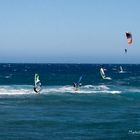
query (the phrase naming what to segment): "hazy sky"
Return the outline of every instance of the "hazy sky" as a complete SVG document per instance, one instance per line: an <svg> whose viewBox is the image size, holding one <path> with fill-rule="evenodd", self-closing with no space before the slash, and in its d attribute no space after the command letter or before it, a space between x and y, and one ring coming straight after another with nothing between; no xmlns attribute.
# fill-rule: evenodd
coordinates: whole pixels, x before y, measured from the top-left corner
<svg viewBox="0 0 140 140"><path fill-rule="evenodd" d="M21 0L0 0L0 5L0 62L18 62L27 63L25 62L34 63L102 63L140 63L140 0ZM125 31L130 31L133 35L133 44L130 46L128 46L125 36ZM128 53L124 55L124 50L126 48L128 49Z"/></svg>

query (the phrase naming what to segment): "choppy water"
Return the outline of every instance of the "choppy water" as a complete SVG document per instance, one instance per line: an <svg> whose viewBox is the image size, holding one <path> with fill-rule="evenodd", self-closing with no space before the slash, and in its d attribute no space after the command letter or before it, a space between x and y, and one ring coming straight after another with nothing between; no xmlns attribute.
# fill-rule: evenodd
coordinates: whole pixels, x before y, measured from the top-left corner
<svg viewBox="0 0 140 140"><path fill-rule="evenodd" d="M52 139L56 140L65 139L77 140L81 139L85 140L90 139L140 139L140 69L140 65L121 65L126 73L119 73L119 65L112 65L86 64L88 65L80 64L8 64L0 64L0 139L37 139L41 140ZM33 93L34 74L39 73L42 86L42 90L40 94ZM73 90L72 83L77 81L81 75L83 75L82 84L83 86L77 91ZM100 67L104 67L106 75L112 78L112 80L103 80L100 75L99 72Z"/></svg>

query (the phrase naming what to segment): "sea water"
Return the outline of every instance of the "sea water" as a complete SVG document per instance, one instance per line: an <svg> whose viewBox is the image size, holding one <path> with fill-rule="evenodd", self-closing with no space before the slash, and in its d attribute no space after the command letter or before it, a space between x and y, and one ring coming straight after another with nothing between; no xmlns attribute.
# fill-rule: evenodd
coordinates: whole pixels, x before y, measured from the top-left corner
<svg viewBox="0 0 140 140"><path fill-rule="evenodd" d="M97 64L0 64L0 140L20 140L24 139L37 140L60 140L64 139L73 140L86 140L103 139L107 140L111 139L115 140L122 139L140 139L140 65L103 64L105 65ZM42 85L42 89L39 95L33 91L34 81L34 76L35 72L39 74ZM113 80L105 80L101 78L99 71L102 66L104 68L106 76L111 78ZM73 83L78 81L80 76L82 76L82 85L78 90L74 90ZM120 73L119 66L123 66L124 73Z"/></svg>

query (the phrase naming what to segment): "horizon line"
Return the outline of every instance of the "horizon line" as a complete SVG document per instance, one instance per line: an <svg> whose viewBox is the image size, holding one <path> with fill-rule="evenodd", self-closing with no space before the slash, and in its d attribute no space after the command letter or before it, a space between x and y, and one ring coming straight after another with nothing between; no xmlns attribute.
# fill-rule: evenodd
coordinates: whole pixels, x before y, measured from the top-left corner
<svg viewBox="0 0 140 140"><path fill-rule="evenodd" d="M114 64L119 65L140 65L140 63L73 63L67 62L69 63L58 62L60 63L52 62L47 62L49 63L45 62L46 63L42 62L38 63L39 62L0 62L0 64L69 64L70 65L74 64L81 65L79 64L83 65L87 65L85 64L89 65L93 65L91 64L96 65L103 65L101 64L108 65L116 65Z"/></svg>

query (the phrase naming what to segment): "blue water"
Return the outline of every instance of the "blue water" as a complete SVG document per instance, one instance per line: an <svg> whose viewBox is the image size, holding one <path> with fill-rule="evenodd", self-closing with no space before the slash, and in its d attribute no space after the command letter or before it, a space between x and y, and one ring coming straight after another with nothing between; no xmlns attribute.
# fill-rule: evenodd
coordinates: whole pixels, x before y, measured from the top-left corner
<svg viewBox="0 0 140 140"><path fill-rule="evenodd" d="M111 139L115 140L124 139L140 139L140 65L121 65L125 72L123 73L119 73L119 65L83 64L0 64L0 140L8 139L9 140L35 140L60 140L64 139L73 140L91 140L95 139L100 140L107 140ZM37 94L33 92L34 76L35 72L39 74L42 85L42 90L40 94ZM82 86L78 91L75 91L72 86L72 82L77 82L81 75L83 75ZM112 78L112 80L103 80L100 75L99 68L104 67L106 75L107 76Z"/></svg>

